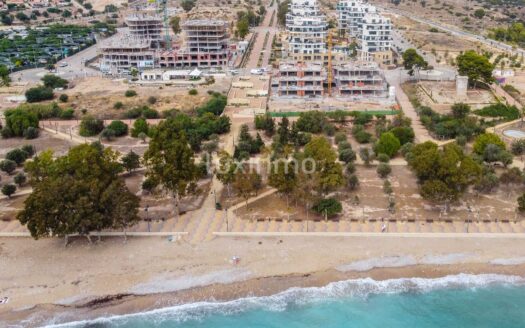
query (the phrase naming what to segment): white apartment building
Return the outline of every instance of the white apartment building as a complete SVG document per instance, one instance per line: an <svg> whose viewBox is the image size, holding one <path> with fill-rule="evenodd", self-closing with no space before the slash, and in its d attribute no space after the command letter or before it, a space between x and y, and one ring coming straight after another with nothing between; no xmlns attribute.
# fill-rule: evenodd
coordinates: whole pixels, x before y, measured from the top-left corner
<svg viewBox="0 0 525 328"><path fill-rule="evenodd" d="M378 60L377 56L383 56L386 54L391 53L392 43L392 26L391 19L375 13L368 13L363 17L362 24L362 33L360 38L361 56L364 60ZM390 61L386 58L381 58L386 60L382 60L384 64L391 64L384 61Z"/></svg>
<svg viewBox="0 0 525 328"><path fill-rule="evenodd" d="M376 7L365 2L361 0L340 0L337 5L338 19L340 33L349 37L358 38L362 35L362 25L363 17L368 13L376 13Z"/></svg>
<svg viewBox="0 0 525 328"><path fill-rule="evenodd" d="M326 17L320 11L316 0L292 0L289 5L289 10L286 16L286 28L288 32L288 50L290 54L315 54L324 53L326 49L327 23Z"/></svg>

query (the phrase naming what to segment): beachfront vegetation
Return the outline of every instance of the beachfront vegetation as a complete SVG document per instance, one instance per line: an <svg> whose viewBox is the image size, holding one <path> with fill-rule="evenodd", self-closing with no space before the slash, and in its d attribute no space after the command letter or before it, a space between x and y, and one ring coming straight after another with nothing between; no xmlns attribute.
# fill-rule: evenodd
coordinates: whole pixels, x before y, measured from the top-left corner
<svg viewBox="0 0 525 328"><path fill-rule="evenodd" d="M146 175L154 184L162 187L163 189L172 194L174 201L175 214L178 218L179 212L180 198L189 193L196 191L196 182L199 176L197 167L194 160L194 154L190 146L181 122L175 119L168 119L159 123L157 127L151 131L149 146L144 155L144 163L147 168Z"/></svg>
<svg viewBox="0 0 525 328"><path fill-rule="evenodd" d="M108 148L104 149L98 144L84 144L73 148L64 156L53 158L52 151L45 151L26 163L25 167L33 191L24 202L24 208L17 216L18 220L27 227L34 239L51 236L63 237L72 234L87 236L90 241L89 233L110 228L117 229L124 229L138 222L139 218L138 214L139 198L129 191L120 175L123 169L118 160L118 153Z"/></svg>
<svg viewBox="0 0 525 328"><path fill-rule="evenodd" d="M446 145L441 149L434 143L430 142L415 145L406 156L409 166L417 176L422 198L444 205L446 210L450 203L458 200L467 189L470 186L479 180L482 174L482 167L471 157L465 154L461 148L454 143Z"/></svg>

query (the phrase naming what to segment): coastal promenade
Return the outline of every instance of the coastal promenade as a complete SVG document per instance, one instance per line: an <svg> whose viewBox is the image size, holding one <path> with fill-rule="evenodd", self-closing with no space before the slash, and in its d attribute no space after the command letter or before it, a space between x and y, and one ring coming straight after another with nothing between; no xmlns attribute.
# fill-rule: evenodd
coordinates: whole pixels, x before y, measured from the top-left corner
<svg viewBox="0 0 525 328"><path fill-rule="evenodd" d="M148 222L142 222L127 231L128 236L154 237L174 235L182 233L184 238L191 243L198 243L211 240L218 235L229 235L237 233L246 236L261 234L278 235L288 235L296 233L306 236L314 236L320 233L326 236L360 236L372 234L381 235L391 235L438 236L443 234L450 235L460 238L472 235L489 235L493 233L493 237L525 235L525 221L474 222L470 223L458 221L436 221L432 222L422 221L398 221L394 222L347 220L334 221L292 220L246 220L235 217L228 211L220 210L213 210L206 206L204 210L198 210L182 215L179 219L157 220L149 224L150 233L148 233ZM0 237L29 237L27 229L20 225L18 221L0 221ZM124 232L104 232L101 236L124 236ZM98 236L94 232L92 236Z"/></svg>

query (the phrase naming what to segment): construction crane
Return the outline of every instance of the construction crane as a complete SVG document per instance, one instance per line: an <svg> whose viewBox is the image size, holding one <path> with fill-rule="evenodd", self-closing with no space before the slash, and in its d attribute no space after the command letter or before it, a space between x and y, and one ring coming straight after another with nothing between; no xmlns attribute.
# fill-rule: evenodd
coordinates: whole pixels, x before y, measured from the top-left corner
<svg viewBox="0 0 525 328"><path fill-rule="evenodd" d="M328 95L332 97L332 83L333 79L332 60L332 54L333 38L332 34L333 30L331 29L330 28L327 32L327 41L328 53L327 51L328 59L328 66L327 70L328 76L327 75L328 81Z"/></svg>
<svg viewBox="0 0 525 328"><path fill-rule="evenodd" d="M170 29L169 23L168 8L167 0L148 0L149 3L156 3L157 7L157 12L163 16L163 24L164 30L165 46L166 50L171 50L171 40L169 31Z"/></svg>

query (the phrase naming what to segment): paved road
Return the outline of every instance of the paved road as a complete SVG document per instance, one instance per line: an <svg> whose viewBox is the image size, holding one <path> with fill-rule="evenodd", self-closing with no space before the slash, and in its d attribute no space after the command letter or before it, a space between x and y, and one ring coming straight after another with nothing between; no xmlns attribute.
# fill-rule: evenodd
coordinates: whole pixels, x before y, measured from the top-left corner
<svg viewBox="0 0 525 328"><path fill-rule="evenodd" d="M246 64L246 69L253 69L259 67L267 67L269 59L272 45L272 41L273 37L277 32L278 30L276 26L277 22L276 10L275 3L274 6L268 9L262 24L254 29L254 33L257 33L257 36L253 43L253 47L248 60ZM262 64L258 65L259 58L262 52L263 54L263 59ZM271 19L275 12L275 15L271 27L270 25ZM268 34L268 39L266 43L264 42L266 34Z"/></svg>
<svg viewBox="0 0 525 328"><path fill-rule="evenodd" d="M84 66L85 61L95 57L97 54L97 46L96 44L60 61L60 63L67 63L67 67L57 67L57 72L55 74L69 80L81 77L96 75L101 74L98 71ZM35 83L39 81L44 75L50 72L44 68L35 68L12 73L11 76L12 81Z"/></svg>

